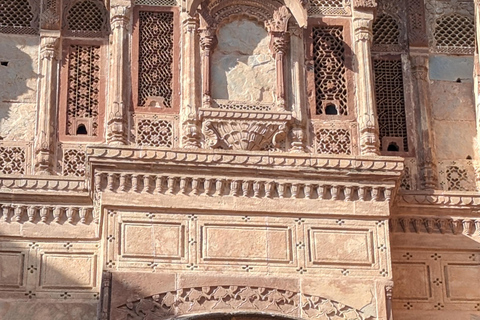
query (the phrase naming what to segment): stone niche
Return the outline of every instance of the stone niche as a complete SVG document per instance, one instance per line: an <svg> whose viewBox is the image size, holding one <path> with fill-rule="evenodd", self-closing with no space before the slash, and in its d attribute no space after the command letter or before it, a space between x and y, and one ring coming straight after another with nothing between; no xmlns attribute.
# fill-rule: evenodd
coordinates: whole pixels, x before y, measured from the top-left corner
<svg viewBox="0 0 480 320"><path fill-rule="evenodd" d="M269 48L270 37L264 27L258 22L245 18L242 18L229 22L220 27L217 34L218 43L213 52L211 64L212 98L215 99L244 102L271 103L275 102L274 90L276 78L275 69L275 60Z"/></svg>

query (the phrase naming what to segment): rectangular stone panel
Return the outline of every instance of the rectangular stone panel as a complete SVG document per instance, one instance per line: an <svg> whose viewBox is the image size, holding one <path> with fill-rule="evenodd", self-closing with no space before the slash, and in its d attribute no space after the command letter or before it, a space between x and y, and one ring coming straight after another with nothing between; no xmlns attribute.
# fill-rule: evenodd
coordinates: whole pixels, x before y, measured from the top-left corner
<svg viewBox="0 0 480 320"><path fill-rule="evenodd" d="M4 287L13 288L18 288L23 286L24 271L25 255L21 252L0 252L0 288Z"/></svg>
<svg viewBox="0 0 480 320"><path fill-rule="evenodd" d="M312 263L318 265L350 265L370 266L374 264L373 236L371 231L367 229L350 229L312 228L308 230L308 240L309 258Z"/></svg>
<svg viewBox="0 0 480 320"><path fill-rule="evenodd" d="M476 301L480 300L480 290L477 284L480 278L480 265L462 264L454 264L450 263L444 266L444 272L446 284L446 293L448 298L457 301Z"/></svg>
<svg viewBox="0 0 480 320"><path fill-rule="evenodd" d="M150 223L150 224L134 222L121 223L121 246L120 250L122 257L129 258L153 258L175 260L179 260L185 257L185 227L179 223Z"/></svg>
<svg viewBox="0 0 480 320"><path fill-rule="evenodd" d="M292 233L290 229L286 227L274 227L262 225L249 226L239 225L205 225L201 227L202 241L202 248L201 252L203 260L218 261L233 261L256 262L266 263L268 262L287 263L292 261Z"/></svg>
<svg viewBox="0 0 480 320"><path fill-rule="evenodd" d="M57 253L45 253L41 255L41 271L40 286L43 288L66 289L90 289L96 286L96 272L97 256L93 254L79 254Z"/></svg>
<svg viewBox="0 0 480 320"><path fill-rule="evenodd" d="M430 267L424 263L393 263L392 267L393 269L393 275L395 287L394 293L394 299L427 300L432 296L430 284Z"/></svg>

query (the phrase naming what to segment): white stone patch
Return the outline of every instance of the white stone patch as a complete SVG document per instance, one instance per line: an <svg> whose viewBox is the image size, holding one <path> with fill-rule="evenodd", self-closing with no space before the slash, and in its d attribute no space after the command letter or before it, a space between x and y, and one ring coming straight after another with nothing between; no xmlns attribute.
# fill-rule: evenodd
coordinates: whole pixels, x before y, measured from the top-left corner
<svg viewBox="0 0 480 320"><path fill-rule="evenodd" d="M1 35L0 40L0 70L1 87L0 88L0 137L4 140L14 141L27 140L32 140L35 127L36 95L37 89L38 55L39 37L33 36Z"/></svg>
<svg viewBox="0 0 480 320"><path fill-rule="evenodd" d="M263 102L265 103L274 102L275 74L275 61L269 49L269 44L270 38L266 30L259 24L249 20L243 19L231 22L221 27L218 33L218 43L211 58L211 63L212 67L211 74L212 96L215 99L223 99L246 102Z"/></svg>

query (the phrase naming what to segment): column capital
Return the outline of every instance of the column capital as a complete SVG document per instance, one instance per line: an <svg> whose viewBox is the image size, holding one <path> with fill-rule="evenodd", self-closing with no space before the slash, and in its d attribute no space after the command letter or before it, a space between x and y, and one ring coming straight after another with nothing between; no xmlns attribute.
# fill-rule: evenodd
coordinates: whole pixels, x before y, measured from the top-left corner
<svg viewBox="0 0 480 320"><path fill-rule="evenodd" d="M372 18L363 17L359 18L355 18L353 21L354 34L354 38L355 42L360 41L365 41L372 42L373 40L373 15Z"/></svg>
<svg viewBox="0 0 480 320"><path fill-rule="evenodd" d="M207 28L203 28L199 29L200 33L200 45L203 51L204 50L211 50L216 43L216 28L212 27L205 27Z"/></svg>
<svg viewBox="0 0 480 320"><path fill-rule="evenodd" d="M43 59L50 59L48 60L54 59L59 60L58 58L60 54L59 50L60 38L60 31L51 31L49 32L40 32L40 58Z"/></svg>
<svg viewBox="0 0 480 320"><path fill-rule="evenodd" d="M130 19L130 9L131 7L127 5L112 5L110 11L110 22L113 30L114 29L118 27L126 27Z"/></svg>

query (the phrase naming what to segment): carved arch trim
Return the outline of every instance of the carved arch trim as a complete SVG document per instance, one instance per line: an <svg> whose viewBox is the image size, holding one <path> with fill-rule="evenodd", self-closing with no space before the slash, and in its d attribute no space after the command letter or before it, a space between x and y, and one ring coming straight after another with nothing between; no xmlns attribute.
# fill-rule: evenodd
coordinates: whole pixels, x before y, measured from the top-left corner
<svg viewBox="0 0 480 320"><path fill-rule="evenodd" d="M206 5L210 11L216 6L220 7L214 10L216 11L220 11L228 6L232 6L237 8L241 8L243 6L247 6L251 7L253 3L255 3L254 7L263 7L268 6L276 9L284 4L274 0L266 1L254 1L250 0L240 1L236 0L224 1L216 1L212 1L211 4ZM283 0L285 5L290 11L295 19L298 25L304 29L307 25L307 19L308 21L307 11L302 0ZM189 0L187 3L187 11L190 16L194 16L199 6L204 4L208 0Z"/></svg>
<svg viewBox="0 0 480 320"><path fill-rule="evenodd" d="M323 315L334 316L343 319L372 320L373 316L367 316L359 310L336 301L318 296L274 288L246 286L220 285L222 286L194 287L184 288L174 291L164 292L132 301L117 307L131 319L150 319L161 320L190 315L200 315L226 313L230 314L265 313L291 318L314 319Z"/></svg>

